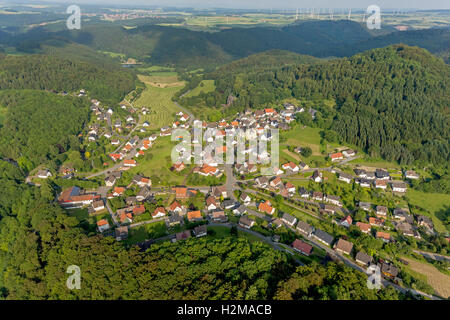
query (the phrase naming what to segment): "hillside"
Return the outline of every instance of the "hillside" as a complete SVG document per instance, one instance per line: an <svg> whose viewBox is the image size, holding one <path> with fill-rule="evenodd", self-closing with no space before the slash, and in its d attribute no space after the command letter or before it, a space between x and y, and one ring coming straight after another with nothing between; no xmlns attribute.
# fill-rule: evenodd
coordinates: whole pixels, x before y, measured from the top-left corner
<svg viewBox="0 0 450 320"><path fill-rule="evenodd" d="M346 141L364 149L372 155L380 155L388 160L409 163L416 161L430 162L445 165L449 159L448 107L450 103L449 90L449 66L423 49L401 45L396 45L380 49L375 49L349 58L337 59L311 65L301 64L279 68L275 70L236 71L232 74L210 73L209 78L215 80L217 91L205 97L204 102L209 101L218 106L225 103L230 93L238 98L233 105L233 110L242 110L248 107L257 107L286 98L312 98L334 99L337 104L336 110L328 110L331 125L328 129L334 130Z"/></svg>
<svg viewBox="0 0 450 320"><path fill-rule="evenodd" d="M2 90L0 94L0 106L6 107L6 113L3 125L0 129L0 158L9 158L19 162L22 167L29 170L50 160L56 160L57 156L79 144L76 136L87 122L89 115L88 102L75 97L67 96L63 97L49 92L34 90Z"/></svg>
<svg viewBox="0 0 450 320"><path fill-rule="evenodd" d="M128 29L116 24L89 24L78 31L53 31L43 28L36 28L26 33L16 34L12 37L6 34L0 35L0 45L15 47L21 52L36 53L41 52L43 44L54 46L64 46L74 43L86 46L94 50L118 53L154 64L174 65L180 67L199 68L212 67L257 53L275 49L285 50L318 57L340 57L349 56L361 51L401 42L410 45L417 45L435 53L441 53L450 46L449 29L432 29L417 31L395 32L382 35L374 34L367 29L364 24L346 20L332 21L306 21L282 28L268 27L232 28L213 33L166 26L158 26L153 24L139 25L135 28Z"/></svg>
<svg viewBox="0 0 450 320"><path fill-rule="evenodd" d="M88 90L93 98L99 99L105 102L114 103L118 103L129 92L134 89L135 81L135 77L131 74L116 67L112 67L108 69L102 68L89 63L59 58L54 56L44 55L10 56L4 55L0 55L0 89L27 89L63 91L68 92L83 89Z"/></svg>

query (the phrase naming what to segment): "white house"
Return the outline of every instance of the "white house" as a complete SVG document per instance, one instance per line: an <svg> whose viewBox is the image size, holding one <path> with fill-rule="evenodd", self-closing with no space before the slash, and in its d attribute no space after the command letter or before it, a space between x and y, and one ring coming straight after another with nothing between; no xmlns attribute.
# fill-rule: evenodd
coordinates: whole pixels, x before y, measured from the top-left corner
<svg viewBox="0 0 450 320"><path fill-rule="evenodd" d="M46 179L52 176L51 172L49 170L45 169L46 170L39 170L37 174L37 177L42 179Z"/></svg>

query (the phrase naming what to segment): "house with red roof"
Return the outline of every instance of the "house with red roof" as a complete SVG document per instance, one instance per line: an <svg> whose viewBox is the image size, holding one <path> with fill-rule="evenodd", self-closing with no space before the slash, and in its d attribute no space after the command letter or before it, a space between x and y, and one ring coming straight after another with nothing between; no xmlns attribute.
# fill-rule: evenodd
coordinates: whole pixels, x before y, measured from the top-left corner
<svg viewBox="0 0 450 320"><path fill-rule="evenodd" d="M298 252L304 255L308 256L312 253L313 249L314 248L310 245L298 239L296 239L292 244L293 249Z"/></svg>
<svg viewBox="0 0 450 320"><path fill-rule="evenodd" d="M154 218L158 218L162 217L166 215L166 211L165 211L164 207L157 207L152 214L153 219Z"/></svg>
<svg viewBox="0 0 450 320"><path fill-rule="evenodd" d="M272 215L274 214L275 210L275 208L273 208L269 200L268 200L264 202L259 203L258 210L265 213Z"/></svg>

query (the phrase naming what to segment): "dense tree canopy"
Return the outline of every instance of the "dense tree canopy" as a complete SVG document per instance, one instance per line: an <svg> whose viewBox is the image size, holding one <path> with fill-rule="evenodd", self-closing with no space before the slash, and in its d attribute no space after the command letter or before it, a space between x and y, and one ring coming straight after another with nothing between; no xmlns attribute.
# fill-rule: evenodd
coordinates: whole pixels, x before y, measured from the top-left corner
<svg viewBox="0 0 450 320"><path fill-rule="evenodd" d="M65 91L69 92L84 89L88 91L91 97L109 103L119 103L127 93L134 89L135 83L135 78L131 73L121 70L116 67L109 70L84 62L78 62L46 55L9 56L0 54L0 89L27 89Z"/></svg>
<svg viewBox="0 0 450 320"><path fill-rule="evenodd" d="M40 164L56 158L57 155L70 149L78 140L75 136L81 132L89 117L89 105L87 100L69 96L61 96L43 91L31 90L5 90L0 93L0 106L8 107L3 125L0 129L0 155L5 158L10 158L20 162L31 162L27 169L31 169Z"/></svg>

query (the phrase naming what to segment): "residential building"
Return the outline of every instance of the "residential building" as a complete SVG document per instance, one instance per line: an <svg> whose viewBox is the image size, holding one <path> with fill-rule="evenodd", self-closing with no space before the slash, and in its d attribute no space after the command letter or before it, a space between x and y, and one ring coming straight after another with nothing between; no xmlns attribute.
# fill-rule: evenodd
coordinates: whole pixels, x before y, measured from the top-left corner
<svg viewBox="0 0 450 320"><path fill-rule="evenodd" d="M296 227L297 230L304 235L308 237L310 237L312 234L314 230L313 229L309 224L303 221L299 221Z"/></svg>
<svg viewBox="0 0 450 320"><path fill-rule="evenodd" d="M368 234L370 234L371 228L370 224L365 223L361 222L357 222L356 225L361 231L362 232Z"/></svg>
<svg viewBox="0 0 450 320"><path fill-rule="evenodd" d="M357 263L362 264L360 265L368 266L372 263L373 259L373 257L361 251L359 251L356 255L355 259Z"/></svg>
<svg viewBox="0 0 450 320"><path fill-rule="evenodd" d="M249 229L255 224L255 221L251 219L244 215L240 217L239 222L239 226L244 228Z"/></svg>
<svg viewBox="0 0 450 320"><path fill-rule="evenodd" d="M319 229L315 229L314 233L313 234L313 238L314 238L319 241L326 245L331 245L334 239L333 236L332 236L324 231L323 231Z"/></svg>
<svg viewBox="0 0 450 320"><path fill-rule="evenodd" d="M269 200L268 200L264 202L259 203L258 210L267 214L273 215L275 211L275 208L273 208Z"/></svg>
<svg viewBox="0 0 450 320"><path fill-rule="evenodd" d="M294 226L297 221L297 218L296 218L291 215L287 213L283 213L281 220L290 226Z"/></svg>
<svg viewBox="0 0 450 320"><path fill-rule="evenodd" d="M312 253L313 247L310 245L298 239L296 239L292 244L293 249L298 252L304 255L308 256Z"/></svg>
<svg viewBox="0 0 450 320"><path fill-rule="evenodd" d="M108 221L106 219L102 219L98 221L97 222L97 227L99 231L99 232L103 232L109 230L110 228Z"/></svg>
<svg viewBox="0 0 450 320"><path fill-rule="evenodd" d="M199 221L203 220L203 218L201 212L197 210L198 211L191 211L187 213L187 217L189 222Z"/></svg>
<svg viewBox="0 0 450 320"><path fill-rule="evenodd" d="M207 226L205 225L202 225L195 227L193 231L195 236L198 238L207 235Z"/></svg>
<svg viewBox="0 0 450 320"><path fill-rule="evenodd" d="M345 254L350 255L353 247L353 243L350 242L341 238L338 241L334 248L336 251Z"/></svg>

